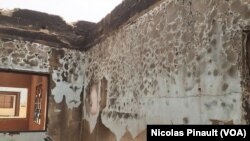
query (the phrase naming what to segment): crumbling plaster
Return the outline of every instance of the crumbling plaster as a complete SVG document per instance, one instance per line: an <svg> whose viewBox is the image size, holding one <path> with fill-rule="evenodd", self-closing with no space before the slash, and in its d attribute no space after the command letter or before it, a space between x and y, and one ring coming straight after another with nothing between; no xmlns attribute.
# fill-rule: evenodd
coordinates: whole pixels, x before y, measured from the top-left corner
<svg viewBox="0 0 250 141"><path fill-rule="evenodd" d="M48 131L41 133L23 133L15 135L0 134L0 140L27 141L42 141L50 138L54 141L76 141L80 140L89 141L112 141L117 140L125 141L130 140L145 141L146 131L146 124L245 124L243 103L244 99L242 81L242 61L244 57L242 53L242 30L250 24L250 2L246 0L162 0L143 13L132 18L116 30L99 40L86 52L82 52L61 47L57 48L21 40L9 40L3 37L0 41L0 68L50 73L52 77L51 84L51 95L49 96ZM101 92L91 98L100 103L106 102L104 107L98 106L97 112L88 113L91 104L87 98L89 94L87 90L91 81L98 83L104 78L107 82L107 95L103 96ZM110 29L102 29L108 32Z"/></svg>
<svg viewBox="0 0 250 141"><path fill-rule="evenodd" d="M104 77L108 80L107 97L107 106L99 114L93 115L86 114L87 108L84 104L84 125L89 125L90 131L83 131L83 138L93 131L101 125L107 127L101 129L109 130L110 135L102 137L103 140L110 140L110 136L115 136L116 140L137 140L137 136L144 132L147 124L225 124L229 123L238 124L242 124L246 123L244 116L245 112L242 106L242 88L241 84L242 60L242 39L243 29L250 24L250 2L246 0L167 0L157 3L156 6L146 13L128 23L94 46L86 52L85 73L85 87L87 87L89 82L93 79L100 80ZM94 132L95 136L100 136Z"/></svg>

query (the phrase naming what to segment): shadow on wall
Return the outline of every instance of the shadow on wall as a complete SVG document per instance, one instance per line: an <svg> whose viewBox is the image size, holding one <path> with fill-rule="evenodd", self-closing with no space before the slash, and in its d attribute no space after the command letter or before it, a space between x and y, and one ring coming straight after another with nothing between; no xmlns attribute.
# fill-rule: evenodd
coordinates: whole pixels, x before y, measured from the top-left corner
<svg viewBox="0 0 250 141"><path fill-rule="evenodd" d="M103 78L99 81L93 81L93 79L90 80L92 81L88 84L86 92L85 103L85 108L87 115L87 116L91 116L98 115L97 120L95 127L91 133L90 129L90 125L89 123L85 118L82 122L82 127L81 140L84 141L116 141L116 137L114 133L108 128L103 124L101 117L103 109L106 107L107 99L107 94L108 82L106 78ZM131 134L127 129L125 133L122 137L120 141L139 141L146 140L146 130L143 131L139 134L133 139L132 135Z"/></svg>
<svg viewBox="0 0 250 141"><path fill-rule="evenodd" d="M89 116L93 116L98 115L97 120L97 122L93 131L90 134L90 126L88 121L84 119L82 122L82 130L81 139L85 141L101 141L99 140L106 141L116 141L115 136L102 122L101 116L102 114L103 109L106 107L107 91L108 82L105 77L100 81L95 81L92 79L91 78L91 82L88 84L86 92L85 105L85 109L88 117Z"/></svg>

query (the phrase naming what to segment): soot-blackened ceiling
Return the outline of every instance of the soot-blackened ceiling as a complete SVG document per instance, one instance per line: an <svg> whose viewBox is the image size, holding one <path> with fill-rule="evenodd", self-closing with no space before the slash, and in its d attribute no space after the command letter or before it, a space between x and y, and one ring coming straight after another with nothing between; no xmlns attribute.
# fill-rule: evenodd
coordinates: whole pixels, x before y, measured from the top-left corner
<svg viewBox="0 0 250 141"><path fill-rule="evenodd" d="M85 39L85 34L88 30L92 29L95 25L94 23L86 22L79 22L74 25L69 25L63 20L59 16L51 15L34 11L26 10L18 10L18 9L7 15L2 12L0 16L0 36L2 33L6 39L13 38L22 38L26 40L31 41L42 42L43 44L47 44L51 46L60 47L75 48L79 48L83 43Z"/></svg>
<svg viewBox="0 0 250 141"><path fill-rule="evenodd" d="M0 10L0 35L2 39L6 40L19 39L23 39L28 41L41 43L47 45L55 47L63 47L67 48L83 50L85 51L98 42L106 37L107 35L116 30L122 25L128 21L132 16L136 15L144 10L149 8L152 5L161 0L125 0L119 5L109 14L98 23L93 23L85 21L79 21L71 25L67 24L61 17L44 13L28 10L20 9L16 9L13 11L8 11L6 14L6 11Z"/></svg>

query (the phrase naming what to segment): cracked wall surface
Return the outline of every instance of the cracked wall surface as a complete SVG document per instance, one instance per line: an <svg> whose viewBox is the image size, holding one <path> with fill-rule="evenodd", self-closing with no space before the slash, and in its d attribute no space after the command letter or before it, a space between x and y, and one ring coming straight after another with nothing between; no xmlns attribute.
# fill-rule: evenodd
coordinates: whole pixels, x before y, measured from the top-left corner
<svg viewBox="0 0 250 141"><path fill-rule="evenodd" d="M146 13L125 25L104 40L100 42L86 52L84 67L85 72L84 95L84 100L88 94L87 88L91 81L99 82L103 77L107 79L107 92L106 107L95 114L86 114L91 106L85 106L89 104L84 102L83 109L83 127L81 140L87 141L112 140L122 141L133 140L146 140L146 134L145 130L147 124L245 124L246 120L244 117L245 112L242 105L244 98L241 84L242 76L242 43L243 39L242 34L243 29L250 24L250 2L246 0L166 0L158 3ZM95 99L101 100L102 92Z"/></svg>
<svg viewBox="0 0 250 141"><path fill-rule="evenodd" d="M0 68L2 69L19 70L37 72L47 73L51 74L51 82L50 80L51 94L49 95L48 120L48 131L46 132L23 133L11 135L7 134L0 134L0 141L42 141L51 139L54 141L79 141L80 128L81 120L81 97L83 86L83 69L81 65L83 61L83 56L81 52L74 50L67 49L61 48L60 49L47 46L41 44L28 42L23 40L9 40L3 39L0 35Z"/></svg>

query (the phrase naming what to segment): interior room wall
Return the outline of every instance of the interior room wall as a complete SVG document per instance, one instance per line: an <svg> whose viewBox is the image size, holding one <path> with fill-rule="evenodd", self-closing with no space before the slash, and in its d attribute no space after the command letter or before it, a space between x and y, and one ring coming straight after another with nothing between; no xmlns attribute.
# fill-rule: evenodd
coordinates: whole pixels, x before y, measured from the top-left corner
<svg viewBox="0 0 250 141"><path fill-rule="evenodd" d="M116 140L120 141L135 140L146 140L146 124L242 124L246 123L245 115L246 109L244 110L242 101L246 101L247 97L243 95L241 82L242 74L242 53L243 31L250 23L250 2L245 0L233 0L229 1L221 0L190 0L184 1L166 0L158 3L152 8L145 13L133 19L116 31L109 35L86 52L85 75L85 86L84 101L90 101L86 98L91 94L87 91L92 81L98 82L103 78L107 78L107 90L106 107L95 114L87 113L92 109L85 104L83 107L84 112L83 123L82 140L87 141L100 140L105 141ZM102 101L100 93L95 99Z"/></svg>
<svg viewBox="0 0 250 141"><path fill-rule="evenodd" d="M110 33L102 40L86 52L82 52L70 49L52 47L20 39L16 40L0 37L0 68L27 71L43 72L51 74L48 116L48 132L35 132L15 134L0 134L0 140L27 141L101 141L126 141L131 140L146 141L146 124L247 124L246 113L243 102L247 99L241 84L242 80L242 66L244 55L242 51L243 29L250 24L249 0L232 0L228 1L222 0L163 0L141 14L123 24L119 29ZM96 102L93 108L91 102Z"/></svg>

